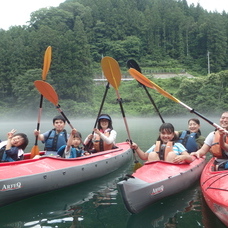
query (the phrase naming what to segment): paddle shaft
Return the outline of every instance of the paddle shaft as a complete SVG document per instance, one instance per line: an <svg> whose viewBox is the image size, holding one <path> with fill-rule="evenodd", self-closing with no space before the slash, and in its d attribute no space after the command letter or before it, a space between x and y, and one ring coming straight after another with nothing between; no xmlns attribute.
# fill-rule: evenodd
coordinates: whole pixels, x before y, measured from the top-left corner
<svg viewBox="0 0 228 228"><path fill-rule="evenodd" d="M140 85L142 85L151 102L160 118L162 122L162 123L166 123L165 122L159 111L159 110L156 105L152 97L148 91L146 86L141 83L137 80ZM137 62L135 60L131 59L127 61L127 64L128 68L133 68L140 72L141 74L141 69Z"/></svg>
<svg viewBox="0 0 228 228"><path fill-rule="evenodd" d="M103 97L100 107L97 117L95 122L94 127L93 129L96 128L98 121L98 119L101 114L101 112L103 108L104 102L106 98L109 87L110 89L109 85L109 81L106 86L105 92L103 96ZM89 150L92 144L92 139L90 139L88 143L87 144L86 146L85 144L86 149ZM94 129L92 132L91 134L93 135L94 134Z"/></svg>
<svg viewBox="0 0 228 228"><path fill-rule="evenodd" d="M40 102L38 115L37 128L36 128L38 132L40 128L40 123L42 111L43 96L42 93L40 97ZM35 140L35 145L38 145L38 135L36 135Z"/></svg>
<svg viewBox="0 0 228 228"><path fill-rule="evenodd" d="M67 122L68 124L71 128L72 130L74 128L67 117L66 116L62 110L59 104L56 106L57 109Z"/></svg>
<svg viewBox="0 0 228 228"><path fill-rule="evenodd" d="M165 122L158 109L155 103L147 89L145 85L142 85L148 96L156 111L160 118L163 124L164 122L165 124Z"/></svg>
<svg viewBox="0 0 228 228"><path fill-rule="evenodd" d="M109 85L109 81L106 86L105 92L102 100L98 114L95 122L94 127L95 128L98 122L98 119L100 115L103 108L104 102L106 98L109 87L110 89ZM92 135L94 132L93 130Z"/></svg>

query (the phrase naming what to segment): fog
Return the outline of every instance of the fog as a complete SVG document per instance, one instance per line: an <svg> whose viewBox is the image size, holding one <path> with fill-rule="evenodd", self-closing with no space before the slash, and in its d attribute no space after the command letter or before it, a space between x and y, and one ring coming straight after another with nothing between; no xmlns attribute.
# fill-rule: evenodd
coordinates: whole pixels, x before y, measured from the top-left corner
<svg viewBox="0 0 228 228"><path fill-rule="evenodd" d="M158 117L126 117L127 126L128 126L131 139L139 144L142 149L146 150L151 145L152 145L158 136L158 130L163 121ZM29 152L35 142L35 137L33 134L34 129L36 129L37 125L37 118L29 119L17 117L10 119L5 120L1 119L0 124L1 128L0 133L0 140L6 140L8 132L12 129L16 129L18 133L21 132L27 134L29 139L29 144L25 151L25 152ZM170 122L175 126L175 130L182 130L187 129L187 122L189 118L199 118L201 125L201 132L205 137L209 132L214 130L214 127L212 126L204 120L198 117L194 113L189 115L180 117L169 117L163 116L165 122ZM95 122L95 118L79 118L69 119L74 128L81 132L84 141L86 136L92 132ZM122 116L118 117L113 117L112 119L114 128L117 132L117 138L116 142L120 142L125 141L128 137L124 121ZM40 125L40 129L41 133L53 129L52 118L41 118ZM219 116L215 117L211 117L207 116L209 120L218 124L219 124ZM67 132L70 132L71 128L67 123L66 128ZM43 145L40 141L38 144L40 149L43 150Z"/></svg>

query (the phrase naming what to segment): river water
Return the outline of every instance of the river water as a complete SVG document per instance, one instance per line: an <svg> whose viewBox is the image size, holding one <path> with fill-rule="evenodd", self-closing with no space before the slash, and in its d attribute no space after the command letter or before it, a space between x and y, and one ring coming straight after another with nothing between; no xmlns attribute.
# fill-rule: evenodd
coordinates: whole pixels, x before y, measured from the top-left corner
<svg viewBox="0 0 228 228"><path fill-rule="evenodd" d="M7 227L18 228L22 227L63 228L72 228L76 227L85 228L141 228L159 228L157 227L181 228L185 227L192 228L200 227L211 228L223 228L225 227L209 209L203 200L198 182L193 186L185 191L157 202L140 213L132 216L125 208L117 188L117 182L123 179L125 175L133 173L133 159L122 168L110 174L98 179L79 184L26 199L0 208L0 228ZM149 148L154 142L158 135L158 129L161 124L161 120L155 117L151 118L137 118L126 118L132 140L138 143L141 148L145 150ZM30 142L26 152L30 150L34 144L35 139L32 133L36 126L36 120L24 121L15 120L10 122L1 120L0 124L1 128L0 137L4 141L7 132L14 128L19 132L23 132L28 135ZM79 119L71 120L71 124L81 132L84 139L91 132L94 125L94 119ZM114 128L118 133L117 142L125 141L128 137L123 118L113 118L113 124ZM164 117L165 121L173 123L177 130L184 130L187 126L187 120L196 115L190 115L183 117ZM203 120L201 120L201 127L202 135L206 135L215 128ZM41 120L41 133L52 128L52 120ZM209 119L214 122L219 123L219 119L212 117ZM39 142L39 148L43 150L43 145ZM70 131L70 127L66 126L67 131Z"/></svg>

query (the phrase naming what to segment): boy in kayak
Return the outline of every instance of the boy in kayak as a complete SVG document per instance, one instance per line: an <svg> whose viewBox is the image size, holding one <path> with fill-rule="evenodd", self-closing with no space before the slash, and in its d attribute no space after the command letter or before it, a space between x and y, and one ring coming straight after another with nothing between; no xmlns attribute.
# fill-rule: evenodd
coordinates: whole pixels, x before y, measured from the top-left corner
<svg viewBox="0 0 228 228"><path fill-rule="evenodd" d="M134 149L142 160L148 160L149 162L154 161L160 160L164 160L168 162L179 163L190 163L192 162L192 158L189 154L184 146L180 143L176 142L177 138L173 125L170 123L164 123L160 126L159 131L159 136L157 142L150 148L145 152L142 151L136 143L132 143L131 148Z"/></svg>
<svg viewBox="0 0 228 228"><path fill-rule="evenodd" d="M23 160L24 150L27 146L28 144L28 140L27 135L26 135L23 133L19 133L15 134L16 130L12 129L7 135L8 137L7 141L4 141L0 143L0 151L1 161L4 162L10 162L14 161Z"/></svg>
<svg viewBox="0 0 228 228"><path fill-rule="evenodd" d="M39 133L41 132L36 130L35 129L34 134L36 137L38 134L38 139L44 143L45 145L44 150L46 151L45 155L57 155L57 152L60 147L64 145L66 145L68 136L66 130L64 129L66 124L66 121L62 115L58 115L60 116L55 116L53 119L53 124L54 128L53 129L42 134Z"/></svg>
<svg viewBox="0 0 228 228"><path fill-rule="evenodd" d="M62 157L69 158L73 158L80 157L84 155L84 151L83 149L79 147L82 141L82 138L80 132L76 132L78 131L76 129L72 129L72 130L67 142L67 145L65 145L61 146L57 152L58 155Z"/></svg>

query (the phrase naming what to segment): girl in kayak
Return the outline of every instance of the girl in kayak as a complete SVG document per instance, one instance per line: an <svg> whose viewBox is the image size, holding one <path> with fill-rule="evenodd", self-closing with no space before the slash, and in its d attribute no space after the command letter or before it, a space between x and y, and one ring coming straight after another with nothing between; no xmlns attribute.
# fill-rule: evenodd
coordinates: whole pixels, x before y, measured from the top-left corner
<svg viewBox="0 0 228 228"><path fill-rule="evenodd" d="M57 152L58 155L65 158L73 158L80 157L84 155L84 150L80 147L81 141L82 143L82 138L81 133L76 130L77 129L72 129L72 130L67 142L67 145L65 145L61 146Z"/></svg>
<svg viewBox="0 0 228 228"><path fill-rule="evenodd" d="M110 116L106 114L101 114L98 119L98 124L97 128L94 128L94 134L92 134L88 135L84 142L85 147L89 145L90 143L92 146L92 150L89 151L93 153L108 150L115 148L115 142L117 134L117 133L113 128L112 124L112 120Z"/></svg>
<svg viewBox="0 0 228 228"><path fill-rule="evenodd" d="M0 149L1 147L0 152L3 155L0 155L1 157L1 161L4 162L10 162L14 161L23 160L24 156L24 150L27 146L28 144L28 140L27 135L23 133L19 133L15 134L16 130L13 129L7 134L8 138L6 141L1 142Z"/></svg>
<svg viewBox="0 0 228 228"><path fill-rule="evenodd" d="M178 138L177 139L173 125L170 123L164 123L160 126L159 131L159 136L157 142L150 148L145 152L142 151L136 143L132 143L131 148L134 149L142 160L148 160L149 162L153 161L162 160L169 162L178 163L190 163L192 162L192 158L189 154L184 146L180 143L176 142Z"/></svg>

